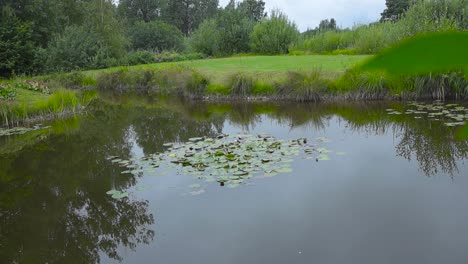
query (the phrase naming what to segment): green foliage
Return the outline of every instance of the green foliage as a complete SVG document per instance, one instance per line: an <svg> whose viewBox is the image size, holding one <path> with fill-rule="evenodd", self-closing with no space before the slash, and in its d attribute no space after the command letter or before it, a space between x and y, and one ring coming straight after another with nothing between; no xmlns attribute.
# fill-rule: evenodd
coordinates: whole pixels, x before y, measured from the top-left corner
<svg viewBox="0 0 468 264"><path fill-rule="evenodd" d="M378 71L374 72L349 71L335 82L333 89L338 92L343 93L355 92L360 93L362 98L367 99L371 99L384 98L384 96L388 94L390 86L388 76L383 73Z"/></svg>
<svg viewBox="0 0 468 264"><path fill-rule="evenodd" d="M304 51L312 53L323 53L330 52L341 49L345 49L351 46L354 40L354 32L349 30L343 31L328 31L315 35L312 37L301 37L298 42L294 43L289 49L296 52L298 51Z"/></svg>
<svg viewBox="0 0 468 264"><path fill-rule="evenodd" d="M47 112L56 114L65 112L66 110L76 111L79 105L79 101L76 92L68 90L61 90L53 93L48 100L44 102L40 101L35 104L34 107L43 111L47 111Z"/></svg>
<svg viewBox="0 0 468 264"><path fill-rule="evenodd" d="M131 40L133 49L138 50L144 50L157 51L170 50L181 51L184 49L184 45L183 34L174 26L165 23L160 21L153 21L148 23L144 22L138 22L131 28L130 33Z"/></svg>
<svg viewBox="0 0 468 264"><path fill-rule="evenodd" d="M155 56L154 52L143 50L139 50L141 51L137 51L129 53L126 58L126 64L131 65L148 64L155 63Z"/></svg>
<svg viewBox="0 0 468 264"><path fill-rule="evenodd" d="M353 43L351 44L355 51L359 54L375 54L379 52L385 48L397 42L403 38L400 25L390 22L382 22L382 23L365 26L358 27L354 32L354 36Z"/></svg>
<svg viewBox="0 0 468 264"><path fill-rule="evenodd" d="M384 70L392 74L403 75L413 74L413 75L433 73L443 73L449 71L456 71L463 70L468 68L468 54L466 50L468 46L468 32L454 32L450 33L440 33L424 35L415 38L409 39L374 57L360 67L362 71L375 70Z"/></svg>
<svg viewBox="0 0 468 264"><path fill-rule="evenodd" d="M290 45L299 37L299 33L295 24L288 19L286 15L278 11L273 11L270 18L256 25L250 37L251 46L253 53L268 54L286 54Z"/></svg>
<svg viewBox="0 0 468 264"><path fill-rule="evenodd" d="M317 30L320 32L333 31L337 30L337 24L335 19L333 18L329 19L331 20L326 19L321 21Z"/></svg>
<svg viewBox="0 0 468 264"><path fill-rule="evenodd" d="M265 2L261 0L244 0L238 4L238 9L246 16L251 20L258 22L267 17L267 13L265 11Z"/></svg>
<svg viewBox="0 0 468 264"><path fill-rule="evenodd" d="M0 82L0 100L12 100L17 96L17 92L15 88L11 85L7 84L1 84Z"/></svg>
<svg viewBox="0 0 468 264"><path fill-rule="evenodd" d="M0 77L9 77L15 74L28 73L32 71L32 67L35 52L32 40L32 32L30 26L30 24L22 22L15 16L10 16L2 15L0 11L1 18L0 19Z"/></svg>
<svg viewBox="0 0 468 264"><path fill-rule="evenodd" d="M190 42L190 44L193 50L207 55L208 56L215 56L221 53L220 50L220 37L221 35L218 28L217 21L214 19L208 19L202 22L202 23L192 36Z"/></svg>
<svg viewBox="0 0 468 264"><path fill-rule="evenodd" d="M166 21L171 24L175 26L187 36L189 36L193 31L197 29L200 24L206 19L212 18L216 15L219 2L218 0L170 0L168 3L167 9L163 10L163 16Z"/></svg>
<svg viewBox="0 0 468 264"><path fill-rule="evenodd" d="M23 81L15 82L13 85L18 89L23 89L38 92L46 94L50 94L50 91L48 87L45 83L38 82L33 80L25 80L27 81Z"/></svg>
<svg viewBox="0 0 468 264"><path fill-rule="evenodd" d="M386 8L382 14L381 15L381 22L388 21L397 21L404 13L409 7L410 5L410 0L386 0Z"/></svg>
<svg viewBox="0 0 468 264"><path fill-rule="evenodd" d="M201 74L195 71L191 74L191 76L187 82L186 87L183 91L187 97L200 97L204 95L207 88L209 82L208 79Z"/></svg>
<svg viewBox="0 0 468 264"><path fill-rule="evenodd" d="M66 90L58 90L44 100L40 100L33 102L14 102L10 104L0 104L0 121L7 126L16 124L30 118L38 117L45 117L51 115L59 115L68 112L75 112L80 110L85 105L95 98L96 94L89 93L85 95L74 91Z"/></svg>
<svg viewBox="0 0 468 264"><path fill-rule="evenodd" d="M310 72L289 72L285 80L277 84L278 95L297 101L301 102L316 101L320 101L320 97L326 93L329 86L329 81L322 77L321 71L315 70Z"/></svg>
<svg viewBox="0 0 468 264"><path fill-rule="evenodd" d="M208 94L221 95L228 95L230 92L230 88L226 86L219 84L209 84L206 91L207 91Z"/></svg>
<svg viewBox="0 0 468 264"><path fill-rule="evenodd" d="M245 97L252 94L253 92L254 82L255 84L254 79L250 76L244 73L237 73L230 77L229 84L230 89L230 93L237 96Z"/></svg>
<svg viewBox="0 0 468 264"><path fill-rule="evenodd" d="M218 20L218 30L220 34L220 42L218 46L223 48L220 51L222 55L229 55L239 53L246 53L250 52L249 39L255 25L255 21L250 19L243 14L239 8L234 9L230 8L226 8L220 15L217 20Z"/></svg>
<svg viewBox="0 0 468 264"><path fill-rule="evenodd" d="M307 34L300 38L298 42L293 44L290 49L295 52L300 51L315 53L329 53L335 50L351 50L359 54L375 54L400 41L419 34L433 32L441 32L467 29L468 13L466 6L468 6L468 0L455 0L451 1L439 0L425 0L415 2L401 17L397 22L386 21L379 23L375 23L365 26L360 26L356 27L352 30L344 30L321 32L314 34Z"/></svg>
<svg viewBox="0 0 468 264"><path fill-rule="evenodd" d="M50 44L47 50L47 60L45 63L47 71L52 72L69 71L82 69L97 68L102 68L108 66L112 66L108 62L111 58L111 52L104 46L99 43L99 36L94 32L92 32L83 27L67 27L62 35L56 37Z"/></svg>
<svg viewBox="0 0 468 264"><path fill-rule="evenodd" d="M122 68L116 71L110 72L104 72L98 75L97 80L97 88L101 91L117 93L128 93L149 94L153 93L162 94L168 94L179 95L189 97L196 97L204 94L208 83L208 79L199 73L189 68L178 66L169 66L164 68L152 69L136 69Z"/></svg>
<svg viewBox="0 0 468 264"><path fill-rule="evenodd" d="M155 53L155 62L176 62L181 61L196 60L205 58L204 54L198 53L191 53L183 54L175 52L169 51L162 51L164 52Z"/></svg>
<svg viewBox="0 0 468 264"><path fill-rule="evenodd" d="M271 95L275 93L275 88L271 85L266 83L260 82L256 81L258 82L255 82L252 88L252 94L255 95Z"/></svg>
<svg viewBox="0 0 468 264"><path fill-rule="evenodd" d="M159 18L161 14L160 13L161 9L166 7L166 0L120 0L118 7L118 13L123 17L127 19L130 23L134 23L138 21L142 21L147 22L153 21Z"/></svg>

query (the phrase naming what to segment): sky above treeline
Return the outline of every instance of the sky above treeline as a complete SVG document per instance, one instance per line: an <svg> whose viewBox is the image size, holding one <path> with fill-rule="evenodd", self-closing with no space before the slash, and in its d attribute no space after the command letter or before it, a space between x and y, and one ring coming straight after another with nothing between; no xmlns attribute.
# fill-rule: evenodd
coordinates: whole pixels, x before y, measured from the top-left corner
<svg viewBox="0 0 468 264"><path fill-rule="evenodd" d="M304 31L308 29L317 27L321 20L329 18L335 18L337 25L344 28L351 27L356 24L365 24L377 21L380 19L380 15L385 8L385 0L264 0L266 4L266 8L268 12L272 9L279 9L288 15L289 18L295 22L300 30ZM220 5L225 6L230 0L220 0Z"/></svg>

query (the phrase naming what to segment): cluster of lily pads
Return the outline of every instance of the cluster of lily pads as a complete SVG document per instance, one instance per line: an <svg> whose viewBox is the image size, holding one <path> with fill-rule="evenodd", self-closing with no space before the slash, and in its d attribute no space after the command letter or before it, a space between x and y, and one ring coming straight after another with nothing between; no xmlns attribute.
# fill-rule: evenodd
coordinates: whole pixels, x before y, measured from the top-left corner
<svg viewBox="0 0 468 264"><path fill-rule="evenodd" d="M431 120L440 121L444 122L444 125L451 127L460 126L464 125L468 118L468 108L461 106L458 104L445 104L441 102L429 103L413 102L407 105L411 108L405 110L403 113L394 109L387 109L388 114L393 115L400 115L404 114L409 115L414 115L414 119L421 119L424 115Z"/></svg>
<svg viewBox="0 0 468 264"><path fill-rule="evenodd" d="M36 125L34 126L29 128L23 127L17 127L9 129L0 129L0 137L6 136L19 135L27 133L33 131L37 130L46 129L50 128L50 126Z"/></svg>
<svg viewBox="0 0 468 264"><path fill-rule="evenodd" d="M192 138L186 143L167 143L162 145L168 149L162 153L153 154L140 159L134 159L126 160L113 156L108 159L125 169L121 173L138 175L144 173L151 173L158 174L157 169L176 168L181 174L189 175L206 182L216 182L220 185L235 188L242 184L248 184L248 179L271 177L284 173L289 173L293 171L291 165L294 156L302 155L306 159L312 159L318 161L330 160L330 150L310 143L306 138L302 138L291 140L285 140L277 139L269 135L222 135L213 138L209 137L200 137ZM205 192L198 183L190 186L192 195L196 195ZM122 198L122 192L112 190L107 193L115 198ZM325 143L330 140L324 138L317 138L316 143ZM345 155L341 151L338 155Z"/></svg>

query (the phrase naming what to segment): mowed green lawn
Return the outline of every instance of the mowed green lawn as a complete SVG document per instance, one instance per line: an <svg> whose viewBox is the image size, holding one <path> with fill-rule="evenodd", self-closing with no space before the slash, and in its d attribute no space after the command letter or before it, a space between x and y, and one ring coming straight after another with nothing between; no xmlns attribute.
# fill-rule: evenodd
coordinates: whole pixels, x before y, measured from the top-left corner
<svg viewBox="0 0 468 264"><path fill-rule="evenodd" d="M208 59L170 63L163 63L131 66L130 69L135 68L156 68L165 67L173 65L185 65L194 68L211 79L215 83L220 83L233 74L240 72L246 73L254 75L259 79L275 79L280 75L287 73L289 71L302 71L321 70L325 76L332 78L338 76L357 63L371 57L367 55L305 55L303 56L254 56L236 57L213 59ZM93 75L103 71L112 71L120 69L120 67L103 70L88 71Z"/></svg>

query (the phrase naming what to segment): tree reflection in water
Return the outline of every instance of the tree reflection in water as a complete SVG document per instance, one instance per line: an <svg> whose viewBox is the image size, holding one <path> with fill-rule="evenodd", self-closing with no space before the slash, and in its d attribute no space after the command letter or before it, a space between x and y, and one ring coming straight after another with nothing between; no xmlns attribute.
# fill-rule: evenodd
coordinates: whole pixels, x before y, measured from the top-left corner
<svg viewBox="0 0 468 264"><path fill-rule="evenodd" d="M252 129L266 116L280 125L292 128L305 127L324 130L332 117L337 117L344 122L349 131L379 135L392 132L399 141L396 145L396 154L409 160L417 160L420 170L429 176L444 172L452 175L458 171L457 162L467 157L468 141L455 141L454 129L422 119L415 119L411 116L389 116L385 110L389 104L324 104L234 103L230 104L196 103L174 101L157 107L96 104L92 112L81 119L74 129L34 137L35 142L25 135L27 143L7 153L3 148L0 157L0 259L5 263L77 263L95 263L100 261L100 254L104 253L115 260L123 260L117 253L119 247L134 249L141 243L150 243L155 237L155 231L151 229L155 220L149 209L149 202L132 197L122 200L114 200L105 193L111 189L124 190L137 184L139 176L121 176L119 167L106 159L110 155L116 155L125 159L132 158L132 145L137 144L145 155L164 151L162 144L168 142L186 141L193 136L215 136L223 132L223 126L227 122L245 129ZM9 142L14 147L16 142Z"/></svg>

